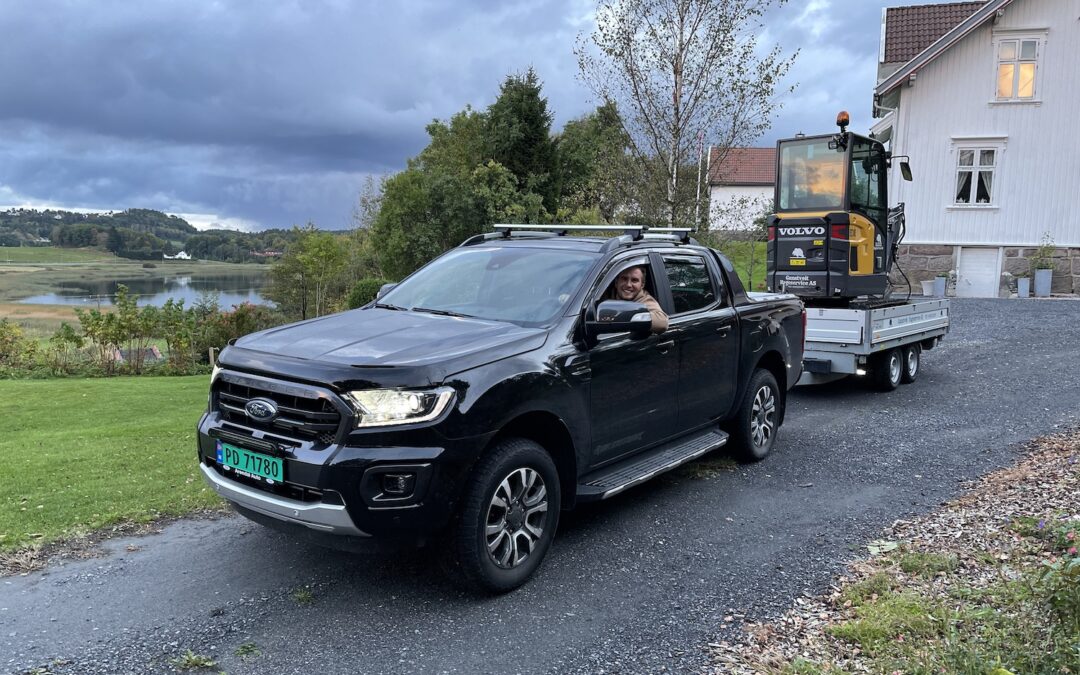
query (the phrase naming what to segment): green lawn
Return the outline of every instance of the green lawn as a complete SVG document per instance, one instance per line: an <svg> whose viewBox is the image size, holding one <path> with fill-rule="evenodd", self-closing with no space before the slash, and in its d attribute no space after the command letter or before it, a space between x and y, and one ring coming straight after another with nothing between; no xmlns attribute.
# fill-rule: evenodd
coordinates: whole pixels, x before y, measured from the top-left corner
<svg viewBox="0 0 1080 675"><path fill-rule="evenodd" d="M93 262L117 260L115 254L92 249L78 249L47 246L48 247L0 247L0 263L8 262L31 263Z"/></svg>
<svg viewBox="0 0 1080 675"><path fill-rule="evenodd" d="M758 291L765 291L766 242L732 241L721 246L721 252L730 259L747 290Z"/></svg>
<svg viewBox="0 0 1080 675"><path fill-rule="evenodd" d="M221 504L197 472L195 424L205 407L208 388L207 376L0 381L0 419L5 420L5 432L0 438L0 551L9 551L74 535L126 521L143 522L164 515L176 515Z"/></svg>

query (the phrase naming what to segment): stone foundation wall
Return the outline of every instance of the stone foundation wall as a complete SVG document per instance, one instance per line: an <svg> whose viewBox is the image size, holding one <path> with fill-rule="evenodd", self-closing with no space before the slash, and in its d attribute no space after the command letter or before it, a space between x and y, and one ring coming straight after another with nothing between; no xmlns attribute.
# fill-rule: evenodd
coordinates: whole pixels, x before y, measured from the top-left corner
<svg viewBox="0 0 1080 675"><path fill-rule="evenodd" d="M956 247L947 245L901 245L898 252L900 265L913 285L912 292L921 293L921 281L932 279L941 273L947 274L956 269ZM1054 249L1053 259L1054 265L1051 292L1055 294L1080 294L1080 248L1062 248ZM1005 247L999 287L999 297L1008 297L1016 292L1016 276L1027 271L1033 279L1031 260L1036 255L1037 247ZM907 289L904 280L894 269L891 280L897 289ZM949 295L953 293L953 283L949 283Z"/></svg>

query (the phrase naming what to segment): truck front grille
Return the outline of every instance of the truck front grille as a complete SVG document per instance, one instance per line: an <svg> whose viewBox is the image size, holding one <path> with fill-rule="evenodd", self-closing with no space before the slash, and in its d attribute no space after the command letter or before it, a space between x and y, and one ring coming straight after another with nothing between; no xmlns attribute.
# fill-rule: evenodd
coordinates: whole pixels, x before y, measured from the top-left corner
<svg viewBox="0 0 1080 675"><path fill-rule="evenodd" d="M342 420L341 414L327 397L314 394L310 397L273 390L269 387L261 387L253 383L237 383L218 377L213 388L217 409L225 421L281 435L328 444L334 443ZM264 399L274 402L278 412L270 421L262 421L249 416L244 409L252 399Z"/></svg>

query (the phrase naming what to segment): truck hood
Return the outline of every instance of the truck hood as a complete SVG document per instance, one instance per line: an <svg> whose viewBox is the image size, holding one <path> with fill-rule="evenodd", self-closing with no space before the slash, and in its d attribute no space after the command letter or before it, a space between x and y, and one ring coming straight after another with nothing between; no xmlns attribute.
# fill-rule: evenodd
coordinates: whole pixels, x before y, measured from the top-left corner
<svg viewBox="0 0 1080 675"><path fill-rule="evenodd" d="M336 381L360 379L389 384L419 385L440 383L449 375L538 348L545 342L547 331L541 328L524 328L513 324L479 319L451 317L418 312L369 308L349 311L254 333L239 339L221 355L222 365L307 380Z"/></svg>

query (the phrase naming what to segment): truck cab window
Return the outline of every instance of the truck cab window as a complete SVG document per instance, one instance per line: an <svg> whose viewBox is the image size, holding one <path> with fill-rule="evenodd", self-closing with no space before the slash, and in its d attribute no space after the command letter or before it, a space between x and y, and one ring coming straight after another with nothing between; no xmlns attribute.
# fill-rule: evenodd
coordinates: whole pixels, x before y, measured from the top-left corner
<svg viewBox="0 0 1080 675"><path fill-rule="evenodd" d="M663 256L664 263L673 301L673 309L675 315L696 311L712 305L716 302L718 295L704 260L696 256Z"/></svg>

